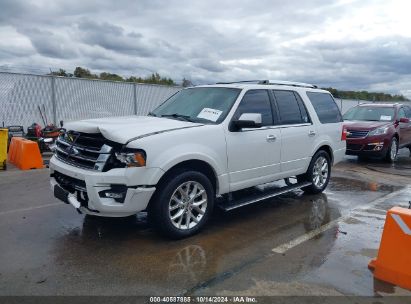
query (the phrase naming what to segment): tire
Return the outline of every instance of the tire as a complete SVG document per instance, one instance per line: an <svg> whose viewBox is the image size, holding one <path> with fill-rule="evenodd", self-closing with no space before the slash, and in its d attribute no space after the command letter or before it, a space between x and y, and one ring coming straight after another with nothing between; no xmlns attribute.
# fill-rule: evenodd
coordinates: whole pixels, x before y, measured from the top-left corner
<svg viewBox="0 0 411 304"><path fill-rule="evenodd" d="M390 144L385 157L385 161L391 163L395 161L398 154L398 141L396 137L393 137L391 140Z"/></svg>
<svg viewBox="0 0 411 304"><path fill-rule="evenodd" d="M164 236L175 239L181 239L198 233L204 226L208 220L212 212L214 205L215 192L211 183L207 176L197 171L179 170L171 174L163 181L159 185L150 204L148 212L149 220L154 226L154 228Z"/></svg>
<svg viewBox="0 0 411 304"><path fill-rule="evenodd" d="M317 194L323 192L328 185L331 173L331 162L329 154L323 150L318 150L312 158L312 159L306 173L297 177L298 182L309 181L311 185L301 188L304 192L312 194ZM317 169L320 170L321 168L317 167L322 164L322 168L326 164L325 169L318 173Z"/></svg>

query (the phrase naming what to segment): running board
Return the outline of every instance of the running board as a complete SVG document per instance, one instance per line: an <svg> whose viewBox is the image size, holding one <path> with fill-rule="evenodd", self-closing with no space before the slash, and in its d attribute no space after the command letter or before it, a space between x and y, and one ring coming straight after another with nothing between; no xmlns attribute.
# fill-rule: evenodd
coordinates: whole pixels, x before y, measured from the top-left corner
<svg viewBox="0 0 411 304"><path fill-rule="evenodd" d="M242 197L237 199L235 198L228 199L219 203L219 207L225 211L229 211L238 208L265 200L283 194L311 185L311 182L301 182L303 183L298 183L290 186L286 186L278 188L268 190L264 191L259 191L259 193L253 193ZM233 197L230 194L229 197Z"/></svg>

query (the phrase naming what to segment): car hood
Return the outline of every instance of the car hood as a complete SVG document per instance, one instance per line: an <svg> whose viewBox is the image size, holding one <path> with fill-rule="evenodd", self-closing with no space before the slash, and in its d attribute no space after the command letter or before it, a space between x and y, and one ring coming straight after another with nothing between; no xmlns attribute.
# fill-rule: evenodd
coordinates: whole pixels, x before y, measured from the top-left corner
<svg viewBox="0 0 411 304"><path fill-rule="evenodd" d="M64 128L68 131L74 131L88 133L100 133L107 139L118 143L125 144L133 140L144 137L161 133L194 127L203 126L203 124L187 122L178 120L148 116L127 116L123 117L117 117L93 119L69 122L65 123Z"/></svg>
<svg viewBox="0 0 411 304"><path fill-rule="evenodd" d="M344 125L349 129L354 130L371 130L375 129L379 127L390 125L393 122L379 121L344 121Z"/></svg>

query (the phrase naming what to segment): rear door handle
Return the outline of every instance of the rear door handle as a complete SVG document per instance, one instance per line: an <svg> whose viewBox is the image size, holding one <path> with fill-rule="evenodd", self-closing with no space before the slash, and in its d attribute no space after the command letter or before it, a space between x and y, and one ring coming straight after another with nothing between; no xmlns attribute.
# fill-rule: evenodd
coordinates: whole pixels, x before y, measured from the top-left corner
<svg viewBox="0 0 411 304"><path fill-rule="evenodd" d="M316 135L316 132L312 130L310 130L308 135L311 136L311 137Z"/></svg>
<svg viewBox="0 0 411 304"><path fill-rule="evenodd" d="M266 140L269 142L275 141L277 137L274 135L267 135Z"/></svg>

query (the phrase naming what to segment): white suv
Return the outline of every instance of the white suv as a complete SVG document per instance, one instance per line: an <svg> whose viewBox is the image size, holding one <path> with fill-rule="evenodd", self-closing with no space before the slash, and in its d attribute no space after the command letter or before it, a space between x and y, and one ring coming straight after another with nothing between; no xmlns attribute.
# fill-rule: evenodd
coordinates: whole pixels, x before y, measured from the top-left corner
<svg viewBox="0 0 411 304"><path fill-rule="evenodd" d="M117 117L79 121L65 124L65 131L56 142L55 153L50 162L51 184L56 197L72 205L81 213L106 217L123 217L147 210L150 221L163 233L174 238L186 237L199 231L207 221L215 205L219 205L226 210L263 200L285 192L300 188L306 192L317 193L325 189L330 178L331 166L341 160L345 153L345 133L340 112L330 93L310 84L275 81L253 81L200 86L181 90L146 116ZM286 179L288 186L260 192L234 199L239 190L276 181ZM296 177L297 183L290 184L289 177Z"/></svg>

